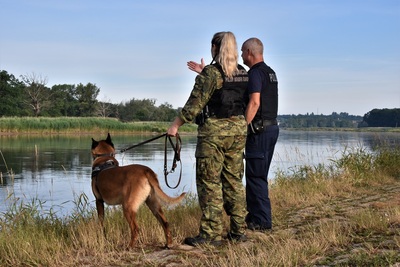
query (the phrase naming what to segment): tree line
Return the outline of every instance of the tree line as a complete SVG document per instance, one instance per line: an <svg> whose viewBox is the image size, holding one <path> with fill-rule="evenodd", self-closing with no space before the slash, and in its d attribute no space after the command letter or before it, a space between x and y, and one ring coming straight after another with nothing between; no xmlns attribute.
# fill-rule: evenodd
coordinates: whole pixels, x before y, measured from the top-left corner
<svg viewBox="0 0 400 267"><path fill-rule="evenodd" d="M334 112L330 115L317 115L313 113L310 114L308 113L304 115L280 115L279 118L280 126L288 128L326 128L324 127L333 128L355 128L359 127L363 117L354 115L349 115L348 113L342 112L340 113Z"/></svg>
<svg viewBox="0 0 400 267"><path fill-rule="evenodd" d="M363 116L351 115L345 112L338 113L333 111L331 115L317 115L313 113L302 115L282 115L278 116L280 126L288 128L351 128L374 127L400 127L400 109L395 108L393 109L374 109L368 112Z"/></svg>
<svg viewBox="0 0 400 267"><path fill-rule="evenodd" d="M400 110L399 108L395 108L393 109L374 109L365 114L363 118L363 126L374 127L400 127Z"/></svg>
<svg viewBox="0 0 400 267"><path fill-rule="evenodd" d="M0 97L1 101L0 110L0 116L40 116L57 117L61 116L78 117L90 117L94 116L103 117L111 117L116 118L122 121L172 121L179 111L173 108L171 104L165 103L157 107L155 99L137 99L133 98L126 102L122 102L118 104L114 104L107 101L97 101L100 90L94 83L90 83L84 84L80 83L76 85L72 84L63 84L55 85L50 88L46 86L47 79L35 74L21 75L19 79L3 70L0 70Z"/></svg>
<svg viewBox="0 0 400 267"><path fill-rule="evenodd" d="M113 117L125 122L138 121L172 121L179 111L166 102L156 107L156 99L137 99L133 98L128 101L114 104L109 101L97 101L100 90L94 83L80 84L61 84L47 87L47 79L39 75L34 74L22 75L18 78L4 70L0 70L0 117L13 116L21 117L26 116L39 116L58 117L62 116L77 117ZM278 115L280 126L288 128L346 128L369 127L400 127L400 109L374 109L361 116L350 115L344 112L338 113L334 112L329 115L318 115L313 113L302 115Z"/></svg>

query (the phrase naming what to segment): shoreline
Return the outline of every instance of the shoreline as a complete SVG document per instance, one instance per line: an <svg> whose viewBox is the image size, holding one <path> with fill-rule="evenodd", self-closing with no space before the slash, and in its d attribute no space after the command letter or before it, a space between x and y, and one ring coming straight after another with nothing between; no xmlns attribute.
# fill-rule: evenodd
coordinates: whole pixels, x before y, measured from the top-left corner
<svg viewBox="0 0 400 267"><path fill-rule="evenodd" d="M85 117L0 117L0 136L31 135L85 135L101 133L122 134L145 134L162 133L166 132L171 122L161 121L147 121L123 122L113 118ZM373 127L351 128L329 127L292 128L281 127L282 130L293 131L309 131L332 132L389 132L400 133L400 127ZM197 134L197 125L193 123L188 123L180 127L180 134Z"/></svg>

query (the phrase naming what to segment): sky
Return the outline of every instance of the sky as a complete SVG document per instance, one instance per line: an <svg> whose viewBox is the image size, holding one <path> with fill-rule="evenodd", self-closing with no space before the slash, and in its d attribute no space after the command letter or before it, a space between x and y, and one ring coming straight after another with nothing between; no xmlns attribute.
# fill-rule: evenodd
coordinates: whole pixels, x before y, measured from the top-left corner
<svg viewBox="0 0 400 267"><path fill-rule="evenodd" d="M211 1L163 0L134 1L130 0L107 1L103 0L0 0L0 70L4 70L18 78L22 75L35 75L46 79L48 88L58 84L83 84L92 83L101 89L97 100L118 104L133 99L155 99L157 105L168 103L177 108L184 105L193 87L196 74L187 69L187 61L192 60L199 62L202 57L208 65L211 61L210 42L215 32L230 31L234 33L238 42L239 64L243 64L240 48L243 42L250 37L258 37L264 43L264 61L277 72L279 83L279 115L311 113L328 115L334 112L362 116L375 108L400 108L400 0L250 0L246 1L228 0Z"/></svg>

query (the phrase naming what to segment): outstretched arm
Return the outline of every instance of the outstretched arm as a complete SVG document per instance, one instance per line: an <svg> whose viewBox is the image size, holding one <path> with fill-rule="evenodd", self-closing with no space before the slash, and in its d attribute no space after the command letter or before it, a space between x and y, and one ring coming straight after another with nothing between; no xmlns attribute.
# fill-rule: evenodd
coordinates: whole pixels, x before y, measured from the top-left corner
<svg viewBox="0 0 400 267"><path fill-rule="evenodd" d="M205 66L204 60L202 57L201 62L202 63L199 63L192 61L187 62L187 65L189 69L200 74L203 69Z"/></svg>

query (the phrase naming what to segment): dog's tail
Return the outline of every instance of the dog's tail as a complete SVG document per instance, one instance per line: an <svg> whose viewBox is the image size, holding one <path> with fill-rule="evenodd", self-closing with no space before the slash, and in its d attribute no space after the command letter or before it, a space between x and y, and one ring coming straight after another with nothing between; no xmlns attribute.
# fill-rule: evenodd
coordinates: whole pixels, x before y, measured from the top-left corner
<svg viewBox="0 0 400 267"><path fill-rule="evenodd" d="M166 204L177 204L181 202L185 196L186 194L185 192L183 193L179 196L175 197L171 197L166 194L161 188L156 173L150 169L146 172L146 175L150 184L156 195L160 200Z"/></svg>

